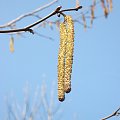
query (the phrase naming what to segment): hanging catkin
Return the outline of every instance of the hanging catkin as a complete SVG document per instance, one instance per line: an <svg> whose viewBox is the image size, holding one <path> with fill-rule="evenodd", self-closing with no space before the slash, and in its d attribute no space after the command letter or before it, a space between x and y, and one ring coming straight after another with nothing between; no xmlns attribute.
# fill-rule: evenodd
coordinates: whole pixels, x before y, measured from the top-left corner
<svg viewBox="0 0 120 120"><path fill-rule="evenodd" d="M60 45L58 57L58 97L59 101L64 101L65 97L64 86L64 80L65 66L65 43L67 39L67 33L65 23L60 23Z"/></svg>
<svg viewBox="0 0 120 120"><path fill-rule="evenodd" d="M10 52L13 53L14 51L14 39L11 35L9 46Z"/></svg>
<svg viewBox="0 0 120 120"><path fill-rule="evenodd" d="M62 23L60 23L60 45L58 57L58 97L59 101L64 101L65 97L65 92L68 93L71 91L71 78L72 68L73 58L74 42L74 24L72 18L72 17L67 15L66 17L65 15L65 21Z"/></svg>
<svg viewBox="0 0 120 120"><path fill-rule="evenodd" d="M74 43L74 24L71 16L66 16L65 19L67 30L67 38L66 45L65 60L65 69L64 84L64 90L67 94L68 93L71 91L71 77L72 69L73 57Z"/></svg>
<svg viewBox="0 0 120 120"><path fill-rule="evenodd" d="M110 8L110 12L112 12L113 5L112 4L112 0L109 0Z"/></svg>

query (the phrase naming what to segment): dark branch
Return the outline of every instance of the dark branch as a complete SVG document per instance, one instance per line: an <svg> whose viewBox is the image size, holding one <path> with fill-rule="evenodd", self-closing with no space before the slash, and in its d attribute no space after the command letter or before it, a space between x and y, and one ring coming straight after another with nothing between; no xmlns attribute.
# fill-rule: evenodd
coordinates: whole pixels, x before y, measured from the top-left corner
<svg viewBox="0 0 120 120"><path fill-rule="evenodd" d="M119 110L120 112L120 106L117 110L110 115L100 120L106 120L114 116L116 116L120 115Z"/></svg>
<svg viewBox="0 0 120 120"><path fill-rule="evenodd" d="M78 8L69 9L59 10L63 7L60 6L56 8L56 10L51 13L40 20L39 20L36 22L23 28L19 29L5 30L0 30L0 33L8 33L19 32L23 32L24 31L25 32L29 31L27 32L34 33L32 29L31 28L39 24L49 18L56 14L60 14L64 16L63 12L70 11L77 11L82 8L82 6L76 7Z"/></svg>
<svg viewBox="0 0 120 120"><path fill-rule="evenodd" d="M3 28L10 27L15 24L17 24L15 23L21 20L26 17L30 16L34 16L35 14L36 13L37 13L43 10L44 9L48 8L49 7L55 3L59 1L57 0L53 0L53 1L43 6L38 8L31 12L29 12L25 14L21 15L15 19L5 24L0 26L0 28Z"/></svg>
<svg viewBox="0 0 120 120"><path fill-rule="evenodd" d="M62 10L60 12L73 11L77 11L82 8L82 6L78 6L77 8L68 9Z"/></svg>

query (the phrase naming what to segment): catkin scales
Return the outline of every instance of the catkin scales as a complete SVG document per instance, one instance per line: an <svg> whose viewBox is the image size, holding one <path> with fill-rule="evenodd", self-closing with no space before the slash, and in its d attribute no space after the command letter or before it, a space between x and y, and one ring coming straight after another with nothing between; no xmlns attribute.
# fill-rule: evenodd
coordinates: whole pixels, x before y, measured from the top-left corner
<svg viewBox="0 0 120 120"><path fill-rule="evenodd" d="M60 23L60 44L58 56L58 97L59 101L64 101L65 97L65 92L68 93L71 91L71 78L72 68L73 58L74 42L74 24L72 18L72 17L67 15L66 17L65 15L65 19L63 23Z"/></svg>

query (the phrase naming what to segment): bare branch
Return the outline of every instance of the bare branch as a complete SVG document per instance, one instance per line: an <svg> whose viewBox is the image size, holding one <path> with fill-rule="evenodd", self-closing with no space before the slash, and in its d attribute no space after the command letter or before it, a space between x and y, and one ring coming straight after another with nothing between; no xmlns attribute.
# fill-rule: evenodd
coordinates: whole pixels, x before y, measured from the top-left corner
<svg viewBox="0 0 120 120"><path fill-rule="evenodd" d="M63 15L63 12L68 11L75 11L76 9L76 11L82 8L82 6L80 6L76 8L72 9L68 9L62 10L60 12L61 6L59 6L54 10L56 11L54 11L48 15L34 23L23 28L19 29L5 30L1 30L0 33L8 33L19 32L23 32L21 31L27 32L27 31L33 34L34 34L33 30L31 28L35 26L49 18L56 14L58 14L58 13Z"/></svg>
<svg viewBox="0 0 120 120"><path fill-rule="evenodd" d="M25 14L21 15L15 19L5 24L0 26L0 28L10 27L11 26L22 19L29 16L33 15L38 12L52 5L57 2L59 1L57 0L53 0L53 1L43 6L38 8L31 12L29 12Z"/></svg>
<svg viewBox="0 0 120 120"><path fill-rule="evenodd" d="M54 41L54 39L53 38L39 33L35 31L34 32L35 34L46 39L48 39L52 41Z"/></svg>
<svg viewBox="0 0 120 120"><path fill-rule="evenodd" d="M81 6L77 6L79 7L69 9L61 10L61 12L70 11L77 11L83 7Z"/></svg>
<svg viewBox="0 0 120 120"><path fill-rule="evenodd" d="M97 0L93 0L92 4L88 6L85 7L84 5L83 9L82 6L77 5L75 5L79 7L68 9L60 10L59 6L56 10L58 11L53 15L57 14L59 18L60 16L60 14L64 16L66 15L62 12L72 11L75 10L73 11L78 11L78 10L82 8L82 11L80 12L78 18L79 16L79 19L74 19L78 21L79 21L79 23L83 25L85 29L86 28L91 28L93 25L93 21L97 18L103 17L104 16L106 18L111 11L112 9L112 1L107 1L107 6L104 2L104 7L100 4L101 2L101 0L95 1ZM0 28L11 28L8 30L4 30L4 29L0 31L0 33L5 33L16 34L20 33L21 35L22 33L27 31L34 34L33 29L31 29L28 27L33 27L40 23L44 21L45 20L41 18L38 14L38 12L39 12L44 9L50 6L59 1L60 0L53 0L53 1L47 4L32 11L24 14L22 15L21 15L15 19L5 24L0 26ZM18 22L22 19L28 17L31 16L38 18L38 21L34 23L23 28L16 28L16 26L17 22ZM104 15L100 16L101 17L98 17L95 15L96 11L96 9L95 11L97 5L99 5L99 3L102 9L103 9ZM56 25L58 25L57 22L53 22L46 20L50 17L47 18L46 19L47 15L46 17L45 22L48 24L52 23ZM86 22L87 23L83 22L83 18L80 22L80 19L84 15L86 19L87 17ZM88 22L87 18L88 19L90 19L90 25L86 25L88 24ZM38 26L34 28L35 29L36 28L41 26ZM49 16L51 17L52 16L54 15ZM92 5L92 10L91 8ZM44 23L43 24L44 26Z"/></svg>
<svg viewBox="0 0 120 120"><path fill-rule="evenodd" d="M120 115L120 111L119 113L120 109L120 106L116 111L106 117L101 119L102 120L106 120L112 117Z"/></svg>

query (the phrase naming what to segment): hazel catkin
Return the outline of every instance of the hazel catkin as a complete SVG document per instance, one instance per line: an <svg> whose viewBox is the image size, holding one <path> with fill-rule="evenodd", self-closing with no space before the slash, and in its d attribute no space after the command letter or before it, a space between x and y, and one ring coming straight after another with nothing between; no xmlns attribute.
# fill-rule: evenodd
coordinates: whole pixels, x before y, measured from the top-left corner
<svg viewBox="0 0 120 120"><path fill-rule="evenodd" d="M65 97L65 92L68 93L71 91L71 77L72 69L73 59L74 43L74 24L72 18L72 17L67 15L67 17L66 15L63 23L60 23L60 44L58 56L58 97L59 101L64 101Z"/></svg>
<svg viewBox="0 0 120 120"><path fill-rule="evenodd" d="M58 56L58 97L59 101L64 101L65 97L64 86L64 80L65 66L65 46L66 48L65 44L67 37L67 32L66 28L65 23L60 23L60 46Z"/></svg>
<svg viewBox="0 0 120 120"><path fill-rule="evenodd" d="M66 16L65 18L67 30L67 36L66 47L65 51L66 49L65 56L65 69L64 84L64 90L67 94L68 93L71 91L71 77L72 69L73 57L74 43L74 24L71 16Z"/></svg>

